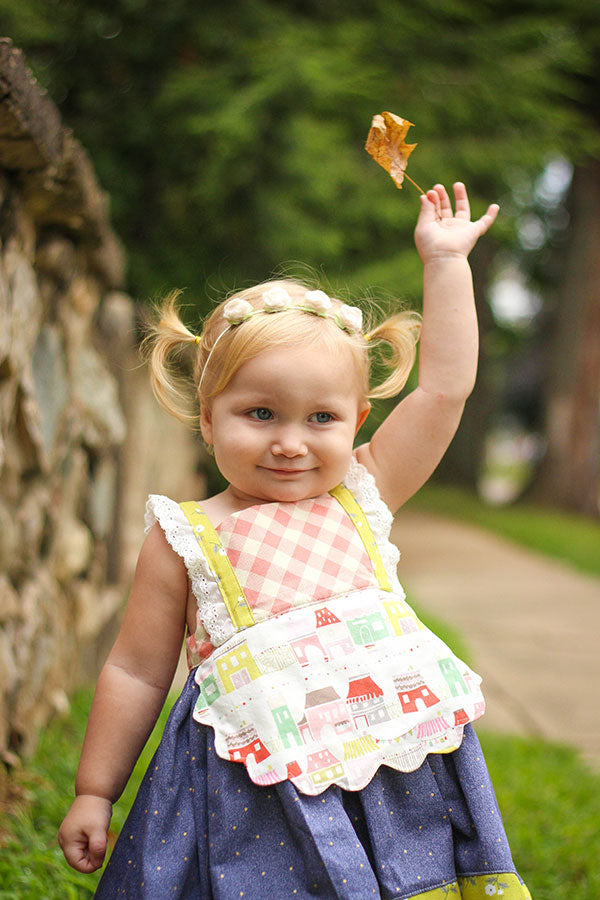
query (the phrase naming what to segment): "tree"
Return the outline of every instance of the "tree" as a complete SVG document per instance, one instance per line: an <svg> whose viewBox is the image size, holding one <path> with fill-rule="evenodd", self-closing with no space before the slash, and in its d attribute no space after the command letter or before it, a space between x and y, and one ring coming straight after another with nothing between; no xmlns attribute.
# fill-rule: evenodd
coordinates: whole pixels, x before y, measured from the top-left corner
<svg viewBox="0 0 600 900"><path fill-rule="evenodd" d="M600 146L597 142L576 160L568 203L570 225L567 234L552 307L546 357L543 400L544 423L547 451L528 493L539 502L585 513L596 517L600 516L600 259L597 251L600 246ZM584 73L578 73L578 101L598 132L600 125L600 25L595 8L584 3L574 14L591 63Z"/></svg>
<svg viewBox="0 0 600 900"><path fill-rule="evenodd" d="M600 245L600 160L576 167L571 194L572 224L564 274L560 284L547 370L546 394L547 452L530 494L538 501L599 516L600 456L600 257L597 252Z"/></svg>
<svg viewBox="0 0 600 900"><path fill-rule="evenodd" d="M227 290L265 278L289 260L302 260L336 291L380 292L418 306L421 280L411 235L419 204L409 185L400 193L362 150L372 114L388 108L415 121L414 138L420 145L411 158L411 171L418 182L467 180L476 214L493 198L507 211L474 261L480 287L488 284L496 247L515 240L510 213L514 179L533 177L550 153L581 154L589 132L587 112L564 99L577 91L571 72L585 71L587 61L565 2L537 3L454 0L359 0L324 3L313 0L255 0L251 3L180 0L158 5L141 0L0 0L9 35L24 49L39 78L59 104L63 115L92 154L100 179L112 197L114 222L130 257L130 290L143 297L177 286L190 288L191 318ZM494 406L484 362L478 392L466 415L461 438L472 451L469 469L461 465L460 432L446 463L471 482L476 479L485 424L475 410ZM485 294L478 291L485 346L496 336Z"/></svg>

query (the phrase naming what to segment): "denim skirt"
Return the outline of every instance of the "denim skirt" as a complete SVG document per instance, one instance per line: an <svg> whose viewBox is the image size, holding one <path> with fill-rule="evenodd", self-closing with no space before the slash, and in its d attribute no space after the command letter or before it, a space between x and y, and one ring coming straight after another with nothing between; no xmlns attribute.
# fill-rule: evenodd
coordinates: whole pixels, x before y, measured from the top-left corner
<svg viewBox="0 0 600 900"><path fill-rule="evenodd" d="M500 894L504 900L529 900L530 894L514 867L502 821L479 742L471 725L466 725L461 748L447 754L430 755L416 771L404 773L382 766L364 789L350 793L334 785L317 796L302 795L289 780L267 786L254 785L242 764L223 760L214 751L212 729L194 721L192 714L199 692L192 672L172 709L160 743L101 878L95 897L101 900L126 897L130 900L268 900L402 898L482 900Z"/></svg>

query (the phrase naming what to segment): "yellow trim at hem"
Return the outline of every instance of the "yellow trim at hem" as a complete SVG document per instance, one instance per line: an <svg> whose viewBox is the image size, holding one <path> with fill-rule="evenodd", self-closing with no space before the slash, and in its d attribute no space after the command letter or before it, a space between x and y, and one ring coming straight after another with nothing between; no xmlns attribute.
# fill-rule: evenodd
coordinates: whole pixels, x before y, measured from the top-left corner
<svg viewBox="0 0 600 900"><path fill-rule="evenodd" d="M459 877L458 880L425 892L403 896L401 900L486 900L490 897L506 900L532 900L531 895L526 885L521 882L515 873L490 873L490 874Z"/></svg>

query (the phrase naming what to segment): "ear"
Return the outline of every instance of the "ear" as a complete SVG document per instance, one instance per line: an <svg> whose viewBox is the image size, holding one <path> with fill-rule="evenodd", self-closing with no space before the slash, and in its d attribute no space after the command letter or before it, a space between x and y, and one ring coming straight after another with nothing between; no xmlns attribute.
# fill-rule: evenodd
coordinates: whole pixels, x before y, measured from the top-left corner
<svg viewBox="0 0 600 900"><path fill-rule="evenodd" d="M200 426L202 437L207 445L213 445L213 439L212 418L210 409L205 403L201 402L200 407Z"/></svg>
<svg viewBox="0 0 600 900"><path fill-rule="evenodd" d="M359 410L355 432L355 437L367 418L371 410L371 403L365 400L365 405Z"/></svg>

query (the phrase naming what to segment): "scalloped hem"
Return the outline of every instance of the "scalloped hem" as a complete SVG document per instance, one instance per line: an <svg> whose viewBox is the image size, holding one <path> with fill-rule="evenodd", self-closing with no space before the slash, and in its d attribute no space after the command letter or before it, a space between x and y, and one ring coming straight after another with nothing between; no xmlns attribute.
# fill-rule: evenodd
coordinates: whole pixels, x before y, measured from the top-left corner
<svg viewBox="0 0 600 900"><path fill-rule="evenodd" d="M491 873L459 877L457 881L446 883L436 888L424 892L414 893L402 896L402 900L454 900L486 900L490 897L498 897L502 896L503 900L533 900L527 887L515 873Z"/></svg>
<svg viewBox="0 0 600 900"><path fill-rule="evenodd" d="M244 758L236 758L227 746L226 735L218 729L207 710L203 708L202 712L194 711L193 716L194 721L211 729L213 735L214 747L217 756L224 761L243 766L249 778L256 786L264 787L290 781L301 794L308 796L317 796L334 786L350 792L362 791L382 767L401 773L409 773L418 770L430 755L448 755L461 748L464 736L464 725L451 727L427 747L424 742L404 751L387 757L373 753L370 761L365 761L352 779L348 779L348 770L340 768L324 769L322 777L317 780L306 772L294 770L294 763L286 765L281 763L267 767L255 762L253 752ZM356 740L372 741L374 746L380 742L367 733ZM259 754L267 748L257 739L261 745L255 747ZM475 719L470 719L467 724L472 725ZM323 748L325 753L330 752L328 748Z"/></svg>

